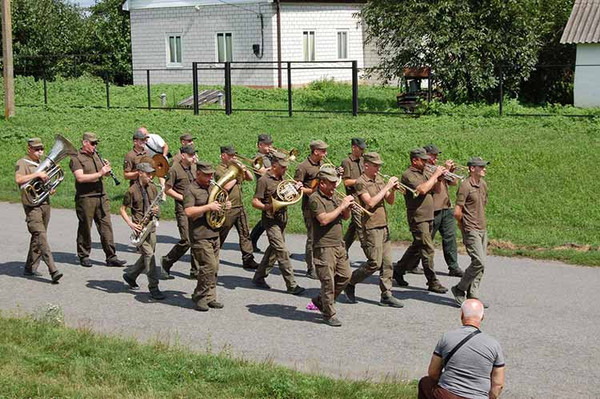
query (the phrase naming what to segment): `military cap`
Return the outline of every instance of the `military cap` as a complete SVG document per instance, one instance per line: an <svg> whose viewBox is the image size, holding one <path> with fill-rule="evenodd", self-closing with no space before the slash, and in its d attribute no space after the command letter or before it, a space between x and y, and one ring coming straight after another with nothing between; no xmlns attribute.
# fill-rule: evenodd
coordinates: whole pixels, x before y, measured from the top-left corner
<svg viewBox="0 0 600 399"><path fill-rule="evenodd" d="M379 154L375 152L368 152L363 155L364 162L368 162L377 165L381 165L384 163L381 158Z"/></svg>
<svg viewBox="0 0 600 399"><path fill-rule="evenodd" d="M221 146L220 149L221 154L225 153L229 155L235 155L236 153L236 151L233 145L228 145L224 146Z"/></svg>
<svg viewBox="0 0 600 399"><path fill-rule="evenodd" d="M211 174L215 172L215 170L210 162L206 161L199 160L196 164L197 170L199 172L201 172L205 174Z"/></svg>
<svg viewBox="0 0 600 399"><path fill-rule="evenodd" d="M192 155L197 152L197 151L194 146L195 145L185 145L180 148L180 152L183 153L187 154Z"/></svg>
<svg viewBox="0 0 600 399"><path fill-rule="evenodd" d="M365 149L367 146L365 140L361 138L352 138L351 141L351 145L355 145L362 149Z"/></svg>
<svg viewBox="0 0 600 399"><path fill-rule="evenodd" d="M33 148L39 147L43 147L43 144L41 139L37 137L35 137L27 140L29 146Z"/></svg>
<svg viewBox="0 0 600 399"><path fill-rule="evenodd" d="M133 139L137 139L144 140L147 138L145 134L139 130L136 130L133 135Z"/></svg>
<svg viewBox="0 0 600 399"><path fill-rule="evenodd" d="M429 156L424 148L417 148L410 151L410 159L418 158L426 160L430 160L430 156Z"/></svg>
<svg viewBox="0 0 600 399"><path fill-rule="evenodd" d="M143 162L136 165L137 170L140 171L148 173L151 173L155 171L155 170L150 163L144 162Z"/></svg>
<svg viewBox="0 0 600 399"><path fill-rule="evenodd" d="M83 141L95 142L99 141L95 133L91 132L85 132L83 135Z"/></svg>
<svg viewBox="0 0 600 399"><path fill-rule="evenodd" d="M282 166L285 167L289 166L289 162L287 157L285 154L276 151L271 153L271 162L273 163L277 163Z"/></svg>
<svg viewBox="0 0 600 399"><path fill-rule="evenodd" d="M315 140L310 142L310 147L311 151L313 151L317 149L322 150L327 149L328 147L328 146L324 141L320 140Z"/></svg>
<svg viewBox="0 0 600 399"><path fill-rule="evenodd" d="M442 153L439 148L435 145L434 144L430 144L423 147L423 148L426 152L426 153L434 155L440 154Z"/></svg>
<svg viewBox="0 0 600 399"><path fill-rule="evenodd" d="M327 180L331 182L337 182L339 178L337 172L334 168L324 168L319 171L317 178L321 180Z"/></svg>
<svg viewBox="0 0 600 399"><path fill-rule="evenodd" d="M272 144L273 141L270 135L268 134L259 134L258 137L258 143L271 144Z"/></svg>
<svg viewBox="0 0 600 399"><path fill-rule="evenodd" d="M485 166L491 163L488 161L483 160L481 157L473 157L469 159L467 163L467 166Z"/></svg>
<svg viewBox="0 0 600 399"><path fill-rule="evenodd" d="M185 133L180 136L180 141L193 141L194 139L194 137L189 133Z"/></svg>

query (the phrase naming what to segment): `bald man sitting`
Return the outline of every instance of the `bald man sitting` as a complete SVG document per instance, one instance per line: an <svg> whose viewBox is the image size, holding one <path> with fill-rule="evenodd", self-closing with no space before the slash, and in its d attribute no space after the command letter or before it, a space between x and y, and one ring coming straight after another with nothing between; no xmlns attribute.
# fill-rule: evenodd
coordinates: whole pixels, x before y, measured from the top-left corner
<svg viewBox="0 0 600 399"><path fill-rule="evenodd" d="M504 357L499 343L493 338L484 333L479 329L484 316L483 304L478 299L468 299L461 305L461 317L462 327L444 334L436 346L428 368L428 376L423 377L419 382L418 399L462 399L466 398L481 399L495 399L499 397L504 386L505 374Z"/></svg>

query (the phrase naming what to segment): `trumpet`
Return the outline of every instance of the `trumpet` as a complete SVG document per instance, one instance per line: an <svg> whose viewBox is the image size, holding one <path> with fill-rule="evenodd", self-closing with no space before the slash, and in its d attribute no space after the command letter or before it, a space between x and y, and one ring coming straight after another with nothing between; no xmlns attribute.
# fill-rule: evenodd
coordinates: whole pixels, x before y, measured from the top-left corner
<svg viewBox="0 0 600 399"><path fill-rule="evenodd" d="M398 182L395 186L395 188L402 192L404 195L408 192L407 191L412 193L414 199L415 198L419 196L419 195L417 191L399 181ZM388 180L393 176L382 174L379 171L378 174L379 176L386 180Z"/></svg>
<svg viewBox="0 0 600 399"><path fill-rule="evenodd" d="M262 169L264 165L263 164L263 158L259 156L252 158L242 156L236 153L235 156L236 159L245 166L248 167L258 174L260 169Z"/></svg>
<svg viewBox="0 0 600 399"><path fill-rule="evenodd" d="M351 207L355 210L362 215L366 215L369 217L373 216L373 213L368 210L355 201L353 205ZM335 190L334 188L334 194L341 200L343 200L346 196L347 195L343 193L336 188Z"/></svg>
<svg viewBox="0 0 600 399"><path fill-rule="evenodd" d="M466 174L462 175L448 171L443 174L444 179L448 181L453 181L457 179L462 181L466 178ZM430 173L434 173L438 166L430 164L426 164L425 166L425 170ZM461 165L455 165L455 171L460 170L465 170L466 167L465 167ZM468 173L468 168L467 171Z"/></svg>
<svg viewBox="0 0 600 399"><path fill-rule="evenodd" d="M299 153L297 149L293 148L289 150L283 149L281 148L271 147L269 152L279 152L285 155L286 155L288 161L295 162L296 164Z"/></svg>

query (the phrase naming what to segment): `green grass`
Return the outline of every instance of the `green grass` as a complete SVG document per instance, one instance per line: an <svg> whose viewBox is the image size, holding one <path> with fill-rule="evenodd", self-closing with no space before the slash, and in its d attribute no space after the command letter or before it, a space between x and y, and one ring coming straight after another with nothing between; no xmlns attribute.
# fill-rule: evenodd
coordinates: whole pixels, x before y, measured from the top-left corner
<svg viewBox="0 0 600 399"><path fill-rule="evenodd" d="M255 153L256 135L262 132L271 132L278 147L299 149L302 158L306 156L309 141L320 137L330 144L329 158L338 163L348 154L350 137L365 136L371 150L380 152L385 162L383 173L399 175L408 166L408 149L434 142L444 151L440 159L451 158L464 164L470 156L479 155L492 161L487 178L490 194L487 210L489 234L494 252L509 255L540 257L587 265L600 265L600 208L596 205L600 182L595 177L594 155L600 151L600 118L568 118L559 116L544 118L495 117L488 106L455 105L435 105L444 111L435 111L436 115L411 118L371 115L352 116L335 114L297 114L292 118L275 114L238 112L228 117L221 112L207 112L197 116L185 111L78 109L61 107L19 108L15 119L0 122L0 143L4 155L0 160L0 200L18 201L19 193L14 181L14 164L25 152L25 138L41 136L49 148L55 133L63 134L78 146L83 131L96 131L102 140L99 150L112 162L117 175L121 176L123 156L131 148L131 133L141 124L160 134L175 148L182 131L190 131L196 136L201 158L217 162L220 144L234 143L240 153L251 156ZM409 240L404 204L401 198L390 210L390 224L393 240ZM337 98L347 86L322 82L298 91L317 98ZM283 91L235 88L236 92L247 93L247 103L276 104ZM74 186L72 173L68 173L53 200L53 206L73 208ZM65 91L83 101L92 90L89 81L63 82ZM109 178L105 183L112 201L112 210L116 212L127 184L116 187ZM304 228L299 207L291 207L289 232L303 232ZM396 90L368 88L371 97L381 102L393 96ZM247 208L254 188L253 184L245 184L244 192ZM164 207L164 217L173 217L173 203L169 200ZM122 89L143 96L145 87L127 87ZM549 107L557 114L574 112L572 108ZM259 212L250 209L249 216L252 224L258 220ZM590 247L586 251L561 248L573 245ZM520 110L526 107L511 102L509 106ZM452 109L464 110L464 115L453 113ZM456 198L454 188L450 198Z"/></svg>
<svg viewBox="0 0 600 399"><path fill-rule="evenodd" d="M416 398L416 383L396 382L376 383L365 381L338 380L322 376L305 374L268 363L259 364L233 358L226 353L213 354L209 352L195 355L190 349L157 341L150 344L141 344L131 339L105 337L84 329L69 329L59 325L35 321L30 318L12 318L0 317L0 359L0 397L71 398L328 398Z"/></svg>

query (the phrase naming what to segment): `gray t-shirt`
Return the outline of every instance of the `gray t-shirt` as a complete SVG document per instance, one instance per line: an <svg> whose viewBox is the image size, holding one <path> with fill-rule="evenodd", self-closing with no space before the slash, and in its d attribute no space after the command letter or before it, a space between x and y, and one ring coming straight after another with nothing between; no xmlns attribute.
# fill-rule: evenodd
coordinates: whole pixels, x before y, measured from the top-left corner
<svg viewBox="0 0 600 399"><path fill-rule="evenodd" d="M498 341L483 332L474 336L456 351L442 372L438 385L456 395L467 398L480 399L488 399L491 385L491 374L493 367L504 367L504 356ZM434 354L444 359L455 346L476 329L471 326L462 326L461 328L445 333L436 346Z"/></svg>

